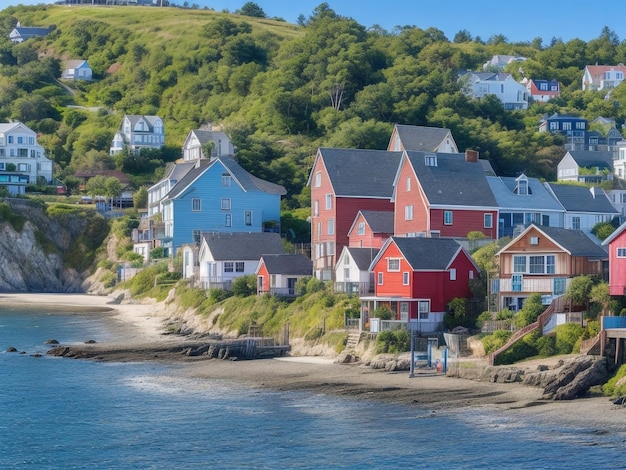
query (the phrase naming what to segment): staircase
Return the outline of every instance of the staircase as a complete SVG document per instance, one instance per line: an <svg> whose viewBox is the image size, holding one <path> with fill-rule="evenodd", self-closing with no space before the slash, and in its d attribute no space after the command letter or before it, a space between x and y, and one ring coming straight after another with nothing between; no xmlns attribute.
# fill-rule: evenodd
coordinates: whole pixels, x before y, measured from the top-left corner
<svg viewBox="0 0 626 470"><path fill-rule="evenodd" d="M606 331L602 331L597 335L591 339L581 341L580 349L580 353L586 355L596 355L598 356L603 355L602 346L606 339Z"/></svg>
<svg viewBox="0 0 626 470"><path fill-rule="evenodd" d="M348 338L346 344L346 350L352 350L356 349L359 343L361 336L361 332L351 332L348 334Z"/></svg>

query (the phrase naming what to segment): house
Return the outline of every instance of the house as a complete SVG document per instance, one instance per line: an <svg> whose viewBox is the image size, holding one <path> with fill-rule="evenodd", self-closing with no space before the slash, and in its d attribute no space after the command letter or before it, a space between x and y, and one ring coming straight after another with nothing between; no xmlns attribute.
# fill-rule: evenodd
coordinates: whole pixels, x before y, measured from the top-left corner
<svg viewBox="0 0 626 470"><path fill-rule="evenodd" d="M460 74L459 80L463 92L468 96L475 99L483 98L488 95L493 95L501 101L505 110L522 110L528 108L528 94L525 86L517 82L510 73L496 72L478 72L466 71Z"/></svg>
<svg viewBox="0 0 626 470"><path fill-rule="evenodd" d="M603 241L602 245L608 248L609 270L609 294L613 296L626 296L626 222L619 227L608 237Z"/></svg>
<svg viewBox="0 0 626 470"><path fill-rule="evenodd" d="M393 129L387 150L390 151L402 151L407 150L424 151L446 153L458 153L458 148L449 129L443 128L403 125L396 124Z"/></svg>
<svg viewBox="0 0 626 470"><path fill-rule="evenodd" d="M556 80L529 79L522 82L524 83L529 96L532 101L539 102L546 102L554 98L558 98L560 95L560 83Z"/></svg>
<svg viewBox="0 0 626 470"><path fill-rule="evenodd" d="M37 143L37 133L20 122L11 122L9 123L0 123L0 186L7 188L10 194L23 194L27 184L51 184L53 179L53 162L45 156L45 150Z"/></svg>
<svg viewBox="0 0 626 470"><path fill-rule="evenodd" d="M245 170L231 156L221 156L212 160L200 159L173 187L160 203L162 207L162 219L164 226L164 237L161 241L168 256L174 256L178 248L185 244L193 243L200 244L202 232L280 232L280 197L286 194L284 187L255 177Z"/></svg>
<svg viewBox="0 0 626 470"><path fill-rule="evenodd" d="M183 147L183 161L194 161L201 158L206 158L211 159L219 156L230 155L234 155L235 151L233 144L225 133L219 130L212 130L212 128L198 129L190 131L185 140ZM210 154L205 154L208 149Z"/></svg>
<svg viewBox="0 0 626 470"><path fill-rule="evenodd" d="M389 237L393 235L394 225L394 215L393 211L377 211L361 210L358 213L351 227L348 232L349 246L353 247L376 248L380 248Z"/></svg>
<svg viewBox="0 0 626 470"><path fill-rule="evenodd" d="M219 288L230 289L233 280L239 277L256 273L260 260L264 255L273 254L285 254L280 234L264 232L250 233L220 233L214 232L212 233L202 233L198 256L198 269L200 285L205 289Z"/></svg>
<svg viewBox="0 0 626 470"><path fill-rule="evenodd" d="M603 181L613 180L613 152L574 150L569 150L557 165L557 180L561 181L580 182L590 184L599 184Z"/></svg>
<svg viewBox="0 0 626 470"><path fill-rule="evenodd" d="M488 176L487 181L499 208L498 219L498 237L513 237L517 235L532 222L536 225L556 227L563 227L565 210L540 181L535 178L529 178L522 173L519 177L500 177Z"/></svg>
<svg viewBox="0 0 626 470"><path fill-rule="evenodd" d="M299 279L310 277L312 276L312 263L310 259L301 254L264 254L261 258L256 269L257 279L257 294L262 294L267 293L271 295L290 296L294 296L299 294L296 289L296 284Z"/></svg>
<svg viewBox="0 0 626 470"><path fill-rule="evenodd" d="M552 115L543 117L539 125L539 132L544 132L557 133L563 135L566 141L564 146L568 150L587 150L589 144L587 135L588 127L588 123L586 119L574 116L559 115L557 112Z"/></svg>
<svg viewBox="0 0 626 470"><path fill-rule="evenodd" d="M18 21L16 26L9 34L9 38L11 42L16 43L20 43L30 38L37 37L45 36L50 32L50 28L44 27L22 27Z"/></svg>
<svg viewBox="0 0 626 470"><path fill-rule="evenodd" d="M363 326L369 323L370 329L375 332L388 328L384 325L374 321L377 309L385 307L392 311L392 320L389 327L394 323L425 333L441 331L447 305L453 298L471 298L470 280L478 276L479 270L469 254L456 240L448 239L394 237L387 241L371 264L370 269L374 274L375 286L375 296L361 296L361 313Z"/></svg>
<svg viewBox="0 0 626 470"><path fill-rule="evenodd" d="M566 229L581 230L586 234L591 235L591 231L594 225L601 222L611 222L616 217L620 215L618 210L612 205L605 192L600 187L589 187L565 184L543 183L546 187L557 200L565 210L563 227Z"/></svg>
<svg viewBox="0 0 626 470"><path fill-rule="evenodd" d="M522 308L524 300L534 293L538 293L544 295L544 304L550 302L552 298L565 294L572 278L581 275L593 275L602 276L608 255L606 251L580 230L531 225L498 252L500 270L498 279L492 279L490 287L492 294L498 294L500 308L516 311Z"/></svg>
<svg viewBox="0 0 626 470"><path fill-rule="evenodd" d="M394 182L393 202L395 206L394 225L394 235L399 236L414 236L466 238L469 232L478 231L482 233L488 238L494 239L498 237L497 230L498 210L497 203L491 191L477 152L468 150L463 154L448 154L406 151L401 159Z"/></svg>
<svg viewBox="0 0 626 470"><path fill-rule="evenodd" d="M508 65L512 63L522 62L527 60L527 58L522 56L512 55L507 55L497 54L493 55L491 59L483 65L483 71L499 71L504 69Z"/></svg>
<svg viewBox="0 0 626 470"><path fill-rule="evenodd" d="M393 211L392 195L394 179L402 153L374 150L318 148L307 185L311 191L311 255L315 277L331 281L337 256L349 242L348 234L360 210L385 211Z"/></svg>
<svg viewBox="0 0 626 470"><path fill-rule="evenodd" d="M613 163L614 174L621 179L626 179L626 140L622 140L616 144L616 148L615 159Z"/></svg>
<svg viewBox="0 0 626 470"><path fill-rule="evenodd" d="M164 143L164 128L162 119L157 116L131 115L125 115L123 118L119 128L115 133L110 150L110 155L114 155L126 148L133 152L137 152L144 148L149 149L159 149L163 147Z"/></svg>
<svg viewBox="0 0 626 470"><path fill-rule="evenodd" d="M196 166L196 162L194 161L183 163L170 163L166 168L164 176L156 183L148 189L148 216L152 217L162 212L162 207L161 203L166 196L181 179L192 169Z"/></svg>
<svg viewBox="0 0 626 470"><path fill-rule="evenodd" d="M626 71L626 66L621 63L617 65L587 65L585 68L582 79L582 91L593 90L601 90L612 89L618 86L624 79Z"/></svg>
<svg viewBox="0 0 626 470"><path fill-rule="evenodd" d="M71 80L91 80L93 73L91 68L86 60L65 60L63 66L62 79Z"/></svg>
<svg viewBox="0 0 626 470"><path fill-rule="evenodd" d="M605 190L606 194L614 208L619 212L620 216L620 220L624 220L626 213L626 189L614 189L610 190Z"/></svg>
<svg viewBox="0 0 626 470"><path fill-rule="evenodd" d="M623 141L623 137L619 130L617 129L615 120L613 119L600 116L590 122L588 134L588 150L593 151L607 151L614 152L615 156L617 155L617 147L620 142Z"/></svg>
<svg viewBox="0 0 626 470"><path fill-rule="evenodd" d="M343 248L335 267L335 292L340 292L365 295L374 291L373 273L369 269L372 262L379 252L378 248L371 247L367 248L353 247L348 246Z"/></svg>

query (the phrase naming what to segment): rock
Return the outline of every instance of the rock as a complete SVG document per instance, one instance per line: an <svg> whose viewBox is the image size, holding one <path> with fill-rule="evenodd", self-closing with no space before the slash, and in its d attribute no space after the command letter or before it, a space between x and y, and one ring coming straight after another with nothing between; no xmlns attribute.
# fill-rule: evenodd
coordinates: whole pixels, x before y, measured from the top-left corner
<svg viewBox="0 0 626 470"><path fill-rule="evenodd" d="M537 367L537 371L545 371L549 370L549 367L546 365L538 365Z"/></svg>
<svg viewBox="0 0 626 470"><path fill-rule="evenodd" d="M120 294L112 298L112 300L108 301L107 304L119 305L124 300L125 294L123 293Z"/></svg>
<svg viewBox="0 0 626 470"><path fill-rule="evenodd" d="M353 354L343 351L337 358L335 362L341 364L345 364L356 363L360 361L359 357Z"/></svg>
<svg viewBox="0 0 626 470"><path fill-rule="evenodd" d="M92 339L86 341L83 343L88 344L96 344L96 341Z"/></svg>
<svg viewBox="0 0 626 470"><path fill-rule="evenodd" d="M569 400L583 396L588 393L590 387L605 383L608 378L608 372L605 358L599 358L591 356L580 356L565 364L555 372L544 388L544 398L558 400Z"/></svg>
<svg viewBox="0 0 626 470"><path fill-rule="evenodd" d="M5 351L8 352L17 352L17 349L14 347L10 347Z"/></svg>
<svg viewBox="0 0 626 470"><path fill-rule="evenodd" d="M44 344L52 345L52 344L56 345L60 344L58 343L60 342L55 339L50 339L46 341L45 342Z"/></svg>

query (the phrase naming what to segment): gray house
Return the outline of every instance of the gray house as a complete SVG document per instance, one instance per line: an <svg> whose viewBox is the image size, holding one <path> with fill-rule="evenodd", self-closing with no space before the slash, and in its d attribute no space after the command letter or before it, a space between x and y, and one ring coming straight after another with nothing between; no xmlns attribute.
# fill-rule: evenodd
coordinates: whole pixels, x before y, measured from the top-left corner
<svg viewBox="0 0 626 470"><path fill-rule="evenodd" d="M557 165L557 180L562 181L579 182L593 184L598 184L604 181L613 180L613 152L605 151L597 151L569 150Z"/></svg>

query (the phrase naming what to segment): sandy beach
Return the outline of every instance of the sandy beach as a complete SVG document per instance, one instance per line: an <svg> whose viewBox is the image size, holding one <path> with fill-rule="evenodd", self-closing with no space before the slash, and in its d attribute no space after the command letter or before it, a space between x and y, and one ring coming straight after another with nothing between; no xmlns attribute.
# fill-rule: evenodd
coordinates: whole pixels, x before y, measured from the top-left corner
<svg viewBox="0 0 626 470"><path fill-rule="evenodd" d="M157 360L177 365L170 373L199 378L227 380L256 388L265 388L283 391L296 390L347 397L351 399L382 401L430 409L434 412L456 411L465 407L482 408L513 414L536 416L559 423L592 426L604 431L611 429L622 432L626 423L626 408L614 405L608 397L597 396L569 401L557 401L541 400L542 389L515 383L488 383L446 376L428 369L424 370L417 369L413 378L408 371L392 372L377 370L358 364L337 364L332 357L286 357L245 361L235 361L188 357L180 353L180 347L198 339L164 334L165 312L161 304L122 303L114 304L111 297L76 294L0 294L0 305L15 305L36 304L65 312L90 313L110 318L116 337L115 342L87 345L83 347L97 352L89 357L96 360L129 361ZM532 361L521 365L535 371L539 364L553 364L557 360L549 359L542 361Z"/></svg>

